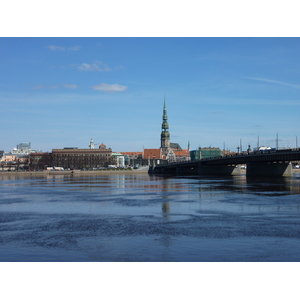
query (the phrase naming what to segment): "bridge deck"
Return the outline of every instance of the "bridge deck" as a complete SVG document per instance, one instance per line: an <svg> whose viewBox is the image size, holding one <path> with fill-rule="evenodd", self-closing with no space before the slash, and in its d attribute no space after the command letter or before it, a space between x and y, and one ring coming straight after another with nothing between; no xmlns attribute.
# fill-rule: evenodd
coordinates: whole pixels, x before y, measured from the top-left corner
<svg viewBox="0 0 300 300"><path fill-rule="evenodd" d="M180 162L161 165L157 165L154 169L186 168L197 167L200 163L204 166L238 165L242 164L255 163L260 163L260 162L264 163L287 162L300 161L300 148L296 149L278 150L256 153L244 154L230 155L221 157L217 157L192 161L184 162Z"/></svg>

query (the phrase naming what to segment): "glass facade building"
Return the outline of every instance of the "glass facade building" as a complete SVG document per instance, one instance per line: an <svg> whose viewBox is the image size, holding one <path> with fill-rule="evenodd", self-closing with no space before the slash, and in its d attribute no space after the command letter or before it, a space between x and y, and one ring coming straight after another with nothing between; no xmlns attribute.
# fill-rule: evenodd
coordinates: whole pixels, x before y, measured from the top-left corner
<svg viewBox="0 0 300 300"><path fill-rule="evenodd" d="M216 157L222 156L222 151L218 148L210 147L206 147L208 148L199 148L198 150L194 150L190 151L190 154L191 160L197 160Z"/></svg>

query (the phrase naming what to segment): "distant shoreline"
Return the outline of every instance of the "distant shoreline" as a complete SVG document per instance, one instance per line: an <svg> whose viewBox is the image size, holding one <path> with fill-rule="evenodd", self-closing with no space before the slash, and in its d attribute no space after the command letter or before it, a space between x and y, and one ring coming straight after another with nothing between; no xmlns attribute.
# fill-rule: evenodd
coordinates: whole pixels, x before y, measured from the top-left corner
<svg viewBox="0 0 300 300"><path fill-rule="evenodd" d="M41 171L0 171L0 176L34 176L63 175L70 175L74 176L74 175L78 176L87 175L93 175L114 174L144 174L148 173L148 170L142 169L144 170L138 170L133 169L135 170L108 170L86 171L77 170L71 171L51 171L47 170Z"/></svg>
<svg viewBox="0 0 300 300"><path fill-rule="evenodd" d="M55 176L62 175L79 176L92 175L99 175L110 174L108 175L117 174L132 174L136 175L143 174L147 174L149 170L145 169L140 170L138 169L134 169L132 170L108 170L86 171L77 170L71 171L47 171L49 170L41 171L9 171L11 172L5 171L0 171L0 180L6 177L14 176L18 177L43 176L47 176L51 175ZM300 173L300 169L293 169L293 173ZM245 172L241 172L241 174L245 174L247 172L243 171Z"/></svg>

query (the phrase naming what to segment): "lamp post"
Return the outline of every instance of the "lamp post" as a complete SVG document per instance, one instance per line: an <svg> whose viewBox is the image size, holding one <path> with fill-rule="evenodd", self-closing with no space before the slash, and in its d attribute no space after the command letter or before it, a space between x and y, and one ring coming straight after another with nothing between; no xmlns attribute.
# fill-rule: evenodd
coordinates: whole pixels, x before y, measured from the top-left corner
<svg viewBox="0 0 300 300"><path fill-rule="evenodd" d="M297 136L295 134L296 140L296 148L298 148L298 143Z"/></svg>

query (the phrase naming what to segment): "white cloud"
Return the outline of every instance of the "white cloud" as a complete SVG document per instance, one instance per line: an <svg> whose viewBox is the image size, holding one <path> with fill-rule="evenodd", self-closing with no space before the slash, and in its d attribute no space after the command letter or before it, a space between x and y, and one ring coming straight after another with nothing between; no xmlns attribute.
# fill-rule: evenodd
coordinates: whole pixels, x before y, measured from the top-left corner
<svg viewBox="0 0 300 300"><path fill-rule="evenodd" d="M77 85L75 84L63 84L64 87L71 89L76 89L77 87Z"/></svg>
<svg viewBox="0 0 300 300"><path fill-rule="evenodd" d="M53 45L50 45L46 47L52 51L64 51L65 49L65 47L57 46Z"/></svg>
<svg viewBox="0 0 300 300"><path fill-rule="evenodd" d="M248 79L260 81L272 83L277 84L288 86L290 86L296 88L300 88L300 85L291 84L277 81L267 79L259 78L248 78Z"/></svg>
<svg viewBox="0 0 300 300"><path fill-rule="evenodd" d="M93 64L89 64L83 63L77 68L83 71L111 71L111 69L106 65L99 61L95 61Z"/></svg>
<svg viewBox="0 0 300 300"><path fill-rule="evenodd" d="M126 91L128 88L127 86L123 86L118 84L111 84L101 83L98 85L96 85L92 87L94 90L99 90L106 93L110 93Z"/></svg>
<svg viewBox="0 0 300 300"><path fill-rule="evenodd" d="M76 51L80 50L81 46L71 46L73 47L69 47L68 50L72 51Z"/></svg>

